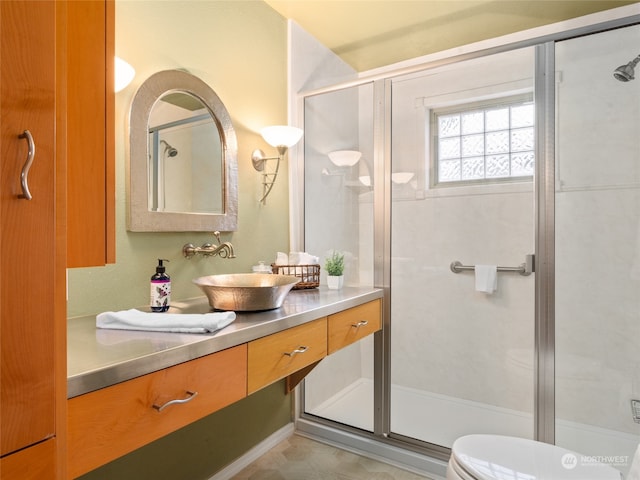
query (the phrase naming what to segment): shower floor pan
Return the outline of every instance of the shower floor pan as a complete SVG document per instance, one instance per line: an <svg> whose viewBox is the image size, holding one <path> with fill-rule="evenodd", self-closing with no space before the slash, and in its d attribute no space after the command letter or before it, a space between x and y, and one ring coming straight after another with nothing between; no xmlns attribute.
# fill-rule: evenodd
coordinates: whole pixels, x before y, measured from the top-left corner
<svg viewBox="0 0 640 480"><path fill-rule="evenodd" d="M533 438L533 420L531 414L419 390L393 385L391 396L391 432L442 446L450 447L455 439L463 435L475 433L497 434ZM556 423L556 444L586 455L621 459L628 458L628 462L612 465L626 475L635 451L640 441L640 437L623 432L558 419ZM315 408L306 410L311 414L370 431L373 429L373 382L369 379L361 378Z"/></svg>

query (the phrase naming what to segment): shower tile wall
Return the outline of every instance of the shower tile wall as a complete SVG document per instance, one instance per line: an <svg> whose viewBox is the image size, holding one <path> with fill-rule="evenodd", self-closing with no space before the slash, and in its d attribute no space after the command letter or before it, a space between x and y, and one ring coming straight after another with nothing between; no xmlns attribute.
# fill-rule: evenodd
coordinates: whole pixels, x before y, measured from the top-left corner
<svg viewBox="0 0 640 480"><path fill-rule="evenodd" d="M631 418L630 398L640 398L640 219L640 84L638 80L625 83L616 81L612 74L615 68L628 62L640 53L640 27L635 26L561 42L556 46L558 139L557 146L556 243L556 340L557 364L556 387L556 414L559 423L579 424L605 429L610 433L631 434L629 448L636 448L640 427ZM557 442L593 455L632 455L633 450L624 452L610 445L585 442L582 434L558 429Z"/></svg>

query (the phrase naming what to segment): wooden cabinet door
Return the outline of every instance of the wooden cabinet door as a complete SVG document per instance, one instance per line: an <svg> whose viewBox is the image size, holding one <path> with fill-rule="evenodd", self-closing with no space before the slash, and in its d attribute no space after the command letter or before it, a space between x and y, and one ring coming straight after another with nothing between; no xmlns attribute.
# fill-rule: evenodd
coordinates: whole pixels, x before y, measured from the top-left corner
<svg viewBox="0 0 640 480"><path fill-rule="evenodd" d="M4 1L0 2L0 299L0 452L2 456L53 436L55 432L54 389L54 338L55 208L55 91L56 59L55 1ZM33 197L30 201L21 197L21 174L28 150L27 139L18 137L27 129L35 141L35 157L28 174L28 186Z"/></svg>
<svg viewBox="0 0 640 480"><path fill-rule="evenodd" d="M67 120L67 193L68 197L67 212L68 225L67 248L67 267L103 266L108 263L115 263L115 212L114 113L115 104L114 87L114 0L67 1Z"/></svg>
<svg viewBox="0 0 640 480"><path fill-rule="evenodd" d="M52 438L36 445L30 448L24 449L6 457L0 458L0 478L3 480L50 480L54 478L53 472L55 467L55 459L56 439Z"/></svg>

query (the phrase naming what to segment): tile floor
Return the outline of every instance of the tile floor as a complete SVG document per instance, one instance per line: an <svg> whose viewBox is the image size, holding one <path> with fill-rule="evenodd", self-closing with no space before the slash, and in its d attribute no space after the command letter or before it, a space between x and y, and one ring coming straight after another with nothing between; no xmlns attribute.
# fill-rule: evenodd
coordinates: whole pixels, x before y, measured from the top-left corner
<svg viewBox="0 0 640 480"><path fill-rule="evenodd" d="M388 480L425 480L425 477L373 460L297 435L292 435L235 476L232 480Z"/></svg>

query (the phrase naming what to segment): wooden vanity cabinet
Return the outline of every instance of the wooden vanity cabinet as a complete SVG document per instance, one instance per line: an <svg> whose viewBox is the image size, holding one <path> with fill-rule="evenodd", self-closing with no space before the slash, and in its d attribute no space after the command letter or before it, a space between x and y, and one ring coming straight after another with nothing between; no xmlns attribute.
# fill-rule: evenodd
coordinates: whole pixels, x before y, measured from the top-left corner
<svg viewBox="0 0 640 480"><path fill-rule="evenodd" d="M283 378L286 391L290 391L329 353L358 341L381 328L381 299L376 300L261 337L243 344L98 390L68 399L68 478L73 479L243 398Z"/></svg>
<svg viewBox="0 0 640 480"><path fill-rule="evenodd" d="M247 376L247 344L241 345L99 390L69 399L68 442L69 478L75 478L245 397Z"/></svg>
<svg viewBox="0 0 640 480"><path fill-rule="evenodd" d="M68 220L67 261L68 267L102 266L109 263L115 263L115 206L114 113L115 105L114 82L114 39L115 17L113 0L67 1L67 39L66 70L69 95L67 99L67 149L68 161L67 172Z"/></svg>
<svg viewBox="0 0 640 480"><path fill-rule="evenodd" d="M0 173L0 453L0 476L4 479L56 478L55 443L56 427L56 375L60 374L56 345L60 325L56 323L56 302L64 302L64 289L56 286L61 249L59 233L64 234L56 220L56 178L57 157L55 119L58 106L56 93L56 6L54 2L36 2L1 1L0 6L0 147L2 163ZM21 175L29 155L29 150L36 152L25 180L32 199L22 198ZM38 468L19 468L22 463L31 461L38 462Z"/></svg>

